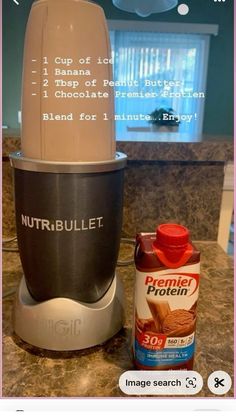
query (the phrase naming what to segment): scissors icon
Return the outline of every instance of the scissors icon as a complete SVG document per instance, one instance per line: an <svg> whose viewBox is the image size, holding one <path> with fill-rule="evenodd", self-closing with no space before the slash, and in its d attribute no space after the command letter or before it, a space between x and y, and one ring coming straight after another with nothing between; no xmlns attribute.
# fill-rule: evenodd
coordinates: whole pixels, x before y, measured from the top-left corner
<svg viewBox="0 0 236 419"><path fill-rule="evenodd" d="M220 386L223 387L224 387L223 381L224 383L225 380L224 379L218 380L220 379L216 377L214 380L215 382L214 386L215 388L219 388Z"/></svg>

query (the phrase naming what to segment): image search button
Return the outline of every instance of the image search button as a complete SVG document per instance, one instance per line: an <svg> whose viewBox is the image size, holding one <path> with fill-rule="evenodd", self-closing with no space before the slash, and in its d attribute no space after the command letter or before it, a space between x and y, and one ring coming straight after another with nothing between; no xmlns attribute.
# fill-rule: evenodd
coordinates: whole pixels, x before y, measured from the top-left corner
<svg viewBox="0 0 236 419"><path fill-rule="evenodd" d="M130 395L186 395L194 395L199 393L203 386L203 380L200 374L194 371L127 371L121 375L119 381L119 386L123 393Z"/></svg>
<svg viewBox="0 0 236 419"><path fill-rule="evenodd" d="M208 378L208 387L213 394L218 395L223 395L227 393L230 389L232 385L232 380L228 373L227 373L223 371L214 371Z"/></svg>

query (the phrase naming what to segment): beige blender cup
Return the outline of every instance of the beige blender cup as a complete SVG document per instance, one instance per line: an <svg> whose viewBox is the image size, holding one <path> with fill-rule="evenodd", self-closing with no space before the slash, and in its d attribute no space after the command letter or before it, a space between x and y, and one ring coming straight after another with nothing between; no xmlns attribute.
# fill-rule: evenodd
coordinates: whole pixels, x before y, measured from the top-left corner
<svg viewBox="0 0 236 419"><path fill-rule="evenodd" d="M114 100L112 87L103 87L103 80L112 80L112 66L108 64L99 64L99 58L105 58L110 57L110 45L108 32L103 9L91 2L79 0L39 0L33 4L30 14L25 37L22 102L22 152L24 156L34 159L71 162L86 161L99 161L115 159L114 119ZM92 93L102 92L105 97L91 97ZM64 120L63 115L69 118ZM95 114L96 120L92 119Z"/></svg>
<svg viewBox="0 0 236 419"><path fill-rule="evenodd" d="M78 0L40 0L33 3L27 26L25 40L22 99L22 151L10 155L14 176L16 223L19 248L24 275L19 288L14 310L14 330L25 341L41 348L56 350L72 350L90 347L104 342L120 330L124 322L123 291L115 271L118 256L122 224L124 168L126 164L126 155L115 152L114 125L114 107L113 90L103 86L103 80L112 80L109 38L103 10L93 2Z"/></svg>

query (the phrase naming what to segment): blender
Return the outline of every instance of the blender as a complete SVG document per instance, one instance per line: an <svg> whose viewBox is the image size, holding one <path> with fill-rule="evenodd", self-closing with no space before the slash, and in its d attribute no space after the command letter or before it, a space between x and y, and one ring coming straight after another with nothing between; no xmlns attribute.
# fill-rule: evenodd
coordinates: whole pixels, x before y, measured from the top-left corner
<svg viewBox="0 0 236 419"><path fill-rule="evenodd" d="M112 64L108 31L104 14L101 7L92 2L81 0L37 0L32 6L26 29L24 55L22 97L22 150L9 155L14 174L14 182L16 225L19 250L24 276L19 286L14 308L14 330L21 339L37 347L52 350L78 350L101 344L113 336L122 328L124 321L124 297L122 285L116 274L116 270L122 226L124 171L127 159L124 154L116 152L114 133L114 96L112 87L104 85L103 81L112 79Z"/></svg>

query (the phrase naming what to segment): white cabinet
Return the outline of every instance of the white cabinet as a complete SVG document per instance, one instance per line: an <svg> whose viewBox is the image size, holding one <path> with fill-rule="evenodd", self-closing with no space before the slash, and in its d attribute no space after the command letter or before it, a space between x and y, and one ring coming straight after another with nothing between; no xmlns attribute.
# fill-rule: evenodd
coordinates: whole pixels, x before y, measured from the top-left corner
<svg viewBox="0 0 236 419"><path fill-rule="evenodd" d="M218 244L227 252L229 238L230 232L230 228L232 221L234 206L234 166L233 162L228 162L225 167L225 174L223 190L220 216L218 234Z"/></svg>

